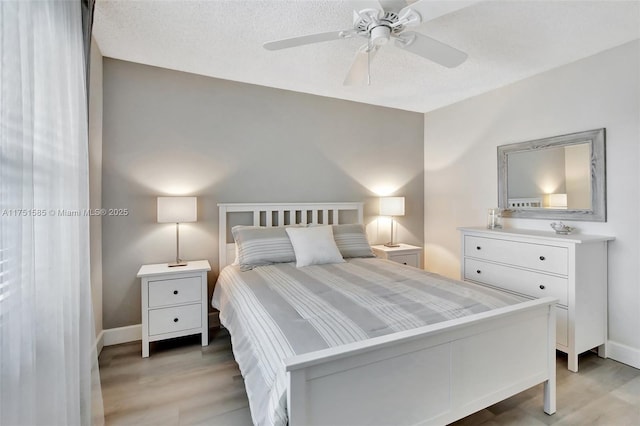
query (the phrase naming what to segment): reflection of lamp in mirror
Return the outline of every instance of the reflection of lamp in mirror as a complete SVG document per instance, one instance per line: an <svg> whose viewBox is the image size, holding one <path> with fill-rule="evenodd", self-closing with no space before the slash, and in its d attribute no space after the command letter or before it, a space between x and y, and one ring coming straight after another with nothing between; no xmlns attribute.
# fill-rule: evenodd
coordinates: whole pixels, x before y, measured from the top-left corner
<svg viewBox="0 0 640 426"><path fill-rule="evenodd" d="M549 208L560 209L567 209L568 204L567 199L567 193L555 193L553 194L548 194L548 204Z"/></svg>
<svg viewBox="0 0 640 426"><path fill-rule="evenodd" d="M183 262L179 254L179 224L187 222L196 222L197 218L197 197L157 197L157 219L158 223L176 223L176 262L168 264L169 267L186 266L188 262Z"/></svg>
<svg viewBox="0 0 640 426"><path fill-rule="evenodd" d="M384 245L390 247L399 247L399 244L394 243L394 231L394 216L404 216L405 212L405 197L380 197L379 214L382 216L391 216L391 229L390 242Z"/></svg>

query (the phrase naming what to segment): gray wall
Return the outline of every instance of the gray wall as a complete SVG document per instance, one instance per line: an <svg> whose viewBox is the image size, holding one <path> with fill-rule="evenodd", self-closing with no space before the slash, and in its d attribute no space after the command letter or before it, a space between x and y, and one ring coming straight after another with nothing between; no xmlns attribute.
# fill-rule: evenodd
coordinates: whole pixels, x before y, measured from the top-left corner
<svg viewBox="0 0 640 426"><path fill-rule="evenodd" d="M624 45L427 114L425 120L425 233L426 269L457 278L460 272L460 237L455 228L463 226L483 226L486 222L486 209L497 205L497 177L496 146L505 144L606 127L607 222L570 222L580 233L616 236L616 240L609 245L609 277L608 284L610 357L640 368L640 262L640 224L638 211L640 207L640 71L640 41L635 41ZM505 219L505 226L550 231L551 220Z"/></svg>
<svg viewBox="0 0 640 426"><path fill-rule="evenodd" d="M216 202L364 201L371 206L377 193L406 196L406 216L399 218L399 241L422 246L424 222L423 115L397 110L221 80L104 58L104 94L102 202L104 208L128 208L129 216L104 216L103 221L103 316L105 329L140 323L140 285L135 276L140 264L170 262L175 256L175 225L156 223L156 197L160 195L196 195L199 203L199 222L181 225L181 254L184 259L208 259L214 269L209 278L211 288L217 274L218 220ZM371 209L366 209L369 234L373 244L388 239L388 226L377 227Z"/></svg>

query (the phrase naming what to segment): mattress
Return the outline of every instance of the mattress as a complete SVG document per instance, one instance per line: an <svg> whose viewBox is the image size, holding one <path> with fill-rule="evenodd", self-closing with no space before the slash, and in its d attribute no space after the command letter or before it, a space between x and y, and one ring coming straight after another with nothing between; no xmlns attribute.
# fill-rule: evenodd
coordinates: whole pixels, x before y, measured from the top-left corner
<svg viewBox="0 0 640 426"><path fill-rule="evenodd" d="M216 284L211 304L220 311L220 322L230 331L234 356L244 378L253 421L257 425L287 425L286 389L287 379L283 361L289 357L466 316L522 302L524 299L476 285L446 278L435 274L382 259L362 258L341 263L297 268L292 262L258 267L252 270L241 272L238 266L230 265L223 269Z"/></svg>

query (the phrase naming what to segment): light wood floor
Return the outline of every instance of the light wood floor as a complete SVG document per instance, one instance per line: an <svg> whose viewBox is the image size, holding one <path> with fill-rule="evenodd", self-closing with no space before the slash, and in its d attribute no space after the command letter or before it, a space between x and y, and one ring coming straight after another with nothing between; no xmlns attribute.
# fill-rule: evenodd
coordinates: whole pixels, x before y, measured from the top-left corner
<svg viewBox="0 0 640 426"><path fill-rule="evenodd" d="M243 381L232 354L230 340L226 330L212 329L210 346L201 348L199 335L151 344L151 358L141 359L141 342L105 347L99 358L106 425L251 425L251 420ZM551 417L544 414L542 408L542 387L538 386L456 422L455 426L486 425L601 425L614 426L623 425L640 426L640 370L609 360L605 360L592 353L583 354L580 358L580 373L571 373L566 369L567 357L558 352L557 361L557 413Z"/></svg>

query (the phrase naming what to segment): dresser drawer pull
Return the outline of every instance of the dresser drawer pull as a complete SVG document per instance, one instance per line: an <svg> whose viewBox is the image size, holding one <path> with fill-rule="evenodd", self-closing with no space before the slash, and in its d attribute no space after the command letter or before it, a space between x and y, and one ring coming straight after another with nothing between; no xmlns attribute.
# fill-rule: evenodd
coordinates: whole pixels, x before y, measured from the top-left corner
<svg viewBox="0 0 640 426"><path fill-rule="evenodd" d="M178 290L174 290L173 293L175 295L177 295L179 293Z"/></svg>
<svg viewBox="0 0 640 426"><path fill-rule="evenodd" d="M407 265L407 262L403 262L404 265Z"/></svg>
<svg viewBox="0 0 640 426"><path fill-rule="evenodd" d="M476 250L481 250L481 246L476 246Z"/></svg>
<svg viewBox="0 0 640 426"><path fill-rule="evenodd" d="M538 258L542 261L546 260L545 259L545 256L541 256Z"/></svg>
<svg viewBox="0 0 640 426"><path fill-rule="evenodd" d="M539 288L543 290L545 289L545 286L543 285L539 285Z"/></svg>
<svg viewBox="0 0 640 426"><path fill-rule="evenodd" d="M174 318L173 321L177 323L179 320L178 318Z"/></svg>
<svg viewBox="0 0 640 426"><path fill-rule="evenodd" d="M477 269L479 270L476 270L476 272L477 274L481 274L481 270Z"/></svg>

